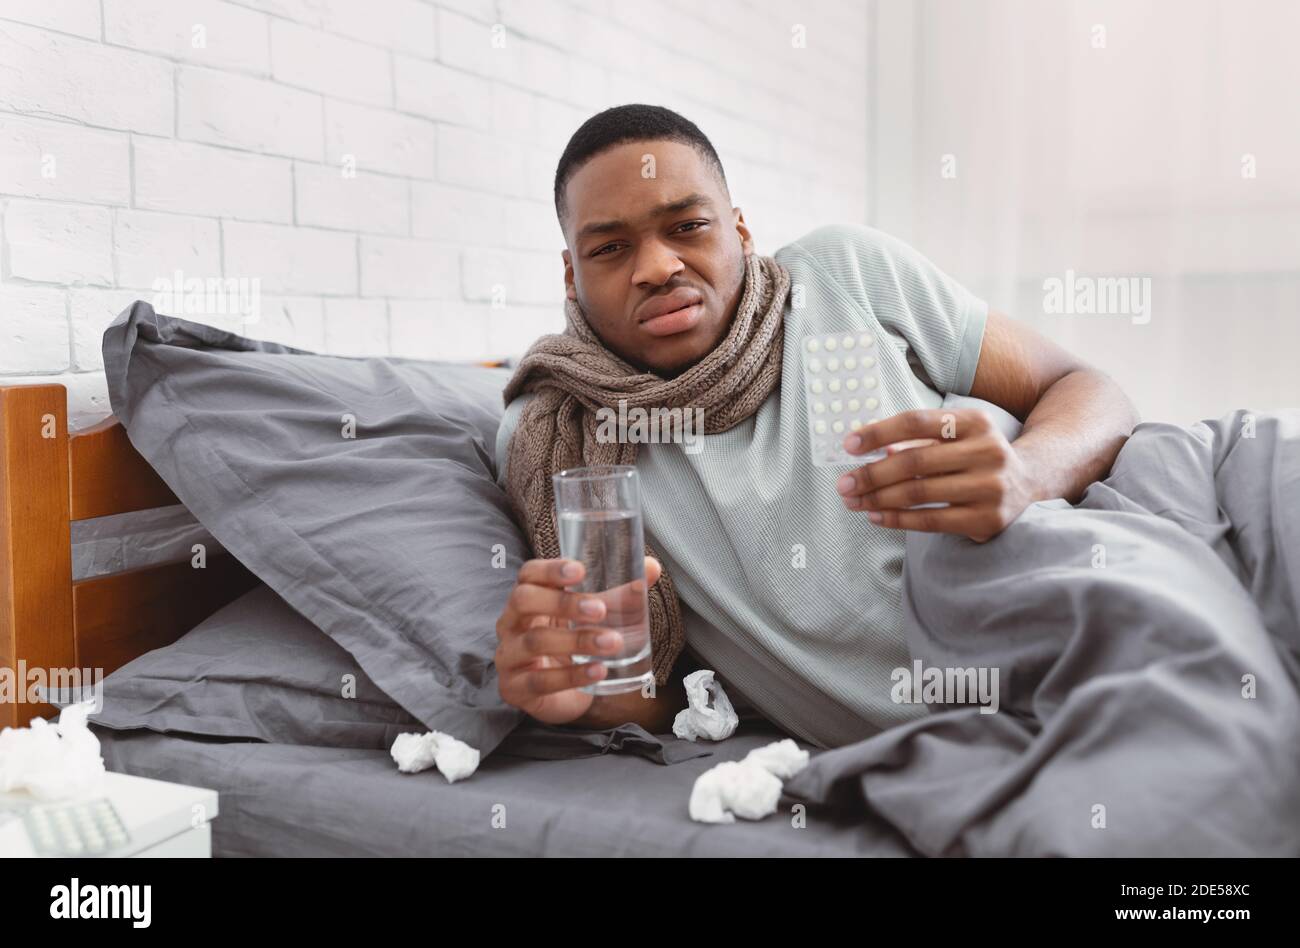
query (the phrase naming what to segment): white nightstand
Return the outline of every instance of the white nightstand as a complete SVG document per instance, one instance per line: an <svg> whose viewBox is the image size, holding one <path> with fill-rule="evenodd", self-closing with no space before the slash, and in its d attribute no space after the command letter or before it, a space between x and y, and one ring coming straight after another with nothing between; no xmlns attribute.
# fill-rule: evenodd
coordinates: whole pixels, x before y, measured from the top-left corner
<svg viewBox="0 0 1300 948"><path fill-rule="evenodd" d="M107 857L211 857L211 821L218 816L218 795L216 791L117 773L107 773L102 791L87 798L108 797L131 837L126 844L101 854ZM21 819L0 823L0 856L31 856L35 854ZM10 803L29 804L37 801L25 793L0 794L0 812Z"/></svg>

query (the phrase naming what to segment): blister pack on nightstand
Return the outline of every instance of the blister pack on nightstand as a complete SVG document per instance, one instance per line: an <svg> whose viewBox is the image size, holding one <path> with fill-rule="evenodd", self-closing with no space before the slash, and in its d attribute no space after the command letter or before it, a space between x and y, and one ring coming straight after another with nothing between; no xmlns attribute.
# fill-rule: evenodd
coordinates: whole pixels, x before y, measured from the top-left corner
<svg viewBox="0 0 1300 948"><path fill-rule="evenodd" d="M886 453L878 451L865 455L853 455L844 450L843 442L848 433L883 417L883 412L874 333L860 331L809 335L801 340L802 359L812 464L819 467L857 466L884 458Z"/></svg>
<svg viewBox="0 0 1300 948"><path fill-rule="evenodd" d="M20 811L30 841L39 856L96 856L123 846L129 841L130 836L112 804L106 797L95 800L36 804L27 807Z"/></svg>

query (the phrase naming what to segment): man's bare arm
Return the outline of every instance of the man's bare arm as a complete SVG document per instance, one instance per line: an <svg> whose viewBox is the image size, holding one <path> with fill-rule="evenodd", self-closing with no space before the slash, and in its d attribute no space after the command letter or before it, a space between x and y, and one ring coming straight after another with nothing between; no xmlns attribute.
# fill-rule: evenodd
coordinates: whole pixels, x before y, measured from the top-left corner
<svg viewBox="0 0 1300 948"><path fill-rule="evenodd" d="M996 311L990 311L971 395L1002 407L1023 422L1022 432L1012 445L1037 488L1035 500L1061 497L1075 503L1089 484L1104 477L1139 418L1131 402L1114 381L1038 333Z"/></svg>

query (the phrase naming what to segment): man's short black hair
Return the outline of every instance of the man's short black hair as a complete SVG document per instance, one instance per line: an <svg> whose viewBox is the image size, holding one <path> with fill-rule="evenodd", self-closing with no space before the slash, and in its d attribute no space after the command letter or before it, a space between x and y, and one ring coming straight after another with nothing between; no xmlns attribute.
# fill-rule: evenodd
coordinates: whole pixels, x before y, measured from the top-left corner
<svg viewBox="0 0 1300 948"><path fill-rule="evenodd" d="M627 142L660 139L675 141L693 147L716 171L725 193L729 194L722 164L710 140L695 124L672 110L657 105L629 104L610 108L593 116L583 123L570 139L558 163L554 185L554 197L557 216L562 222L567 212L565 192L568 181L587 160L613 147Z"/></svg>

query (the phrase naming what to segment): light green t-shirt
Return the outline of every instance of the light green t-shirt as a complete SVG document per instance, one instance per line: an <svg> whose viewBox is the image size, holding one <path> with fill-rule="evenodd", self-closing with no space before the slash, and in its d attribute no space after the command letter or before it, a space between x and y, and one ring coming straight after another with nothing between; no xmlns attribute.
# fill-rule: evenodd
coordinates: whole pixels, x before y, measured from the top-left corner
<svg viewBox="0 0 1300 948"><path fill-rule="evenodd" d="M987 305L903 242L863 225L829 225L815 230L774 254L790 271L793 292L786 308L782 379L754 415L726 432L702 437L702 449L689 454L683 444L641 444L638 455L647 541L659 551L675 580L684 609L688 647L730 689L794 735L823 747L842 746L926 713L923 706L893 702L891 671L911 665L902 625L901 586L905 533L871 524L863 513L846 510L834 485L846 468L818 468L811 463L800 341L805 334L867 331L876 336L883 415L942 405L945 394L967 395L973 382L987 317ZM495 446L500 476L504 483L506 449L526 395L508 405Z"/></svg>

